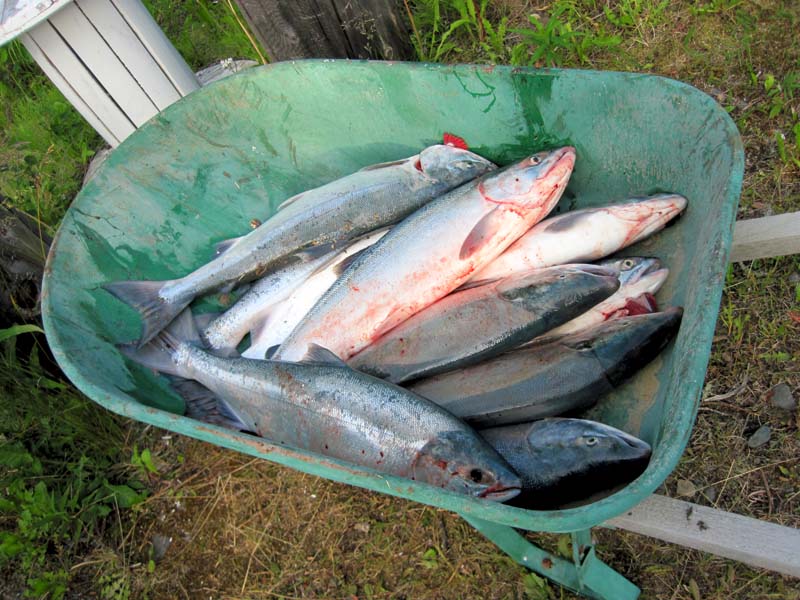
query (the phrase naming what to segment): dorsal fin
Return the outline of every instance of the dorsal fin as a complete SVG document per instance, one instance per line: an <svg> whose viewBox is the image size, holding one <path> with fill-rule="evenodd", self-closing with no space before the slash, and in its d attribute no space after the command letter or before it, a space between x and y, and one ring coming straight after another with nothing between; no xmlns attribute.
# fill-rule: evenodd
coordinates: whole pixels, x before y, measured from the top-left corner
<svg viewBox="0 0 800 600"><path fill-rule="evenodd" d="M360 171L369 171L376 170L389 167L402 165L408 161L408 158L371 165L362 168Z"/></svg>
<svg viewBox="0 0 800 600"><path fill-rule="evenodd" d="M350 267L368 248L360 250L347 257L340 262L334 267L333 271L336 277L340 277L348 267Z"/></svg>
<svg viewBox="0 0 800 600"><path fill-rule="evenodd" d="M299 362L303 363L324 364L332 366L336 366L347 367L346 363L331 351L315 343L309 343L305 354Z"/></svg>
<svg viewBox="0 0 800 600"><path fill-rule="evenodd" d="M215 245L215 256L219 256L225 253L245 236L237 237L221 241Z"/></svg>
<svg viewBox="0 0 800 600"><path fill-rule="evenodd" d="M276 211L280 211L294 203L299 200L304 196L306 192L301 192L287 199L281 203L277 206Z"/></svg>

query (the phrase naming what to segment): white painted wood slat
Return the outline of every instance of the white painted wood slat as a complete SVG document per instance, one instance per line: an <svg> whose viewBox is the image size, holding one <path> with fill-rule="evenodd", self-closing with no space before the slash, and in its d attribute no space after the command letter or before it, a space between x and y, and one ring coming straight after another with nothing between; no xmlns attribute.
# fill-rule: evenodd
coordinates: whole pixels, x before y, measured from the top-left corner
<svg viewBox="0 0 800 600"><path fill-rule="evenodd" d="M181 97L177 89L161 69L157 62L150 54L128 24L109 0L76 0L76 4L116 55L130 74L138 83L159 111L164 109Z"/></svg>
<svg viewBox="0 0 800 600"><path fill-rule="evenodd" d="M121 141L107 128L103 122L85 102L78 92L72 87L29 34L25 33L20 36L20 40L47 76L62 93L70 104L76 108L89 123L106 141L110 146L117 146Z"/></svg>
<svg viewBox="0 0 800 600"><path fill-rule="evenodd" d="M156 60L182 96L187 95L200 87L197 78L181 56L163 33L147 10L139 0L111 0L114 5Z"/></svg>
<svg viewBox="0 0 800 600"><path fill-rule="evenodd" d="M795 529L659 495L653 495L625 513L605 523L605 525L616 527L687 547L708 552L758 567L800 578L800 530Z"/></svg>
<svg viewBox="0 0 800 600"><path fill-rule="evenodd" d="M116 145L135 130L134 124L113 101L71 50L51 24L47 21L27 32L30 37L46 56L50 65L60 74L59 80L66 82L80 97L83 105L91 108L91 112L103 123L103 128L113 134L113 139L105 139L112 145ZM91 122L90 113L84 113L84 117ZM45 63L37 61L45 69ZM103 131L99 128L95 129L103 135Z"/></svg>
<svg viewBox="0 0 800 600"><path fill-rule="evenodd" d="M127 70L125 66L108 46L92 24L75 4L71 4L52 16L50 21L55 28L98 82L108 93L114 101L138 128L158 112L158 109Z"/></svg>
<svg viewBox="0 0 800 600"><path fill-rule="evenodd" d="M739 262L756 259L800 253L800 212L794 212L766 217L736 221L730 258L730 262Z"/></svg>

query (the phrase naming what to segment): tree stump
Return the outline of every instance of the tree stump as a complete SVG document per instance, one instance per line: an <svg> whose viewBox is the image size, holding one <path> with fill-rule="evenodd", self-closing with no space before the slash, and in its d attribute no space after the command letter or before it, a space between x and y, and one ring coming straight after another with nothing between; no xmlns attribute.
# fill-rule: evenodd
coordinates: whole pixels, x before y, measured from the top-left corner
<svg viewBox="0 0 800 600"><path fill-rule="evenodd" d="M7 327L14 323L33 320L39 313L39 299L46 256L51 240L39 227L35 219L23 212L5 205L0 197L0 327Z"/></svg>
<svg viewBox="0 0 800 600"><path fill-rule="evenodd" d="M305 58L340 58L402 60L410 59L413 54L408 24L401 1L385 0L296 0L289 2L278 0L236 0L252 31L267 53L271 61L278 61Z"/></svg>
<svg viewBox="0 0 800 600"><path fill-rule="evenodd" d="M41 326L40 311L41 287L47 253L52 240L40 227L36 220L24 212L4 204L4 198L0 195L0 329L5 329L14 325L29 323ZM42 335L38 333L19 335L14 341L14 357L23 363L30 364L35 355L35 362L45 375L58 380L62 375Z"/></svg>

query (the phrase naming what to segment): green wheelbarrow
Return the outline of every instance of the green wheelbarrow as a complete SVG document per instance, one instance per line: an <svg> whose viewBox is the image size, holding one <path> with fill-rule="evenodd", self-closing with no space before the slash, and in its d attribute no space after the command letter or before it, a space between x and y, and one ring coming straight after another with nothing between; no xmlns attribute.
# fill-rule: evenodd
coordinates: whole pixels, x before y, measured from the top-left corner
<svg viewBox="0 0 800 600"><path fill-rule="evenodd" d="M568 70L341 61L300 61L253 69L203 88L165 110L119 145L74 201L51 248L44 281L43 308L45 331L59 364L74 384L97 403L122 415L319 476L455 511L521 564L586 596L616 600L638 597L638 588L595 557L589 529L628 510L651 494L673 470L690 436L703 384L724 278L743 171L743 148L733 121L712 99L691 86L655 76ZM138 338L140 323L137 314L101 289L106 282L131 279L167 279L187 273L208 260L212 243L248 232L252 219L265 220L285 198L371 164L405 157L441 139L445 131L462 136L474 151L502 165L537 150L569 144L577 147L577 165L558 209L594 206L638 194L672 191L687 196L690 206L678 225L626 250L630 254L660 256L673 273L659 295L665 304L685 307L682 326L674 343L652 364L593 408L589 416L639 436L654 447L647 471L627 487L591 504L563 510L531 511L471 498L185 418L183 403L160 377L123 359L114 344ZM573 532L573 561L565 561L530 544L515 529L546 532Z"/></svg>

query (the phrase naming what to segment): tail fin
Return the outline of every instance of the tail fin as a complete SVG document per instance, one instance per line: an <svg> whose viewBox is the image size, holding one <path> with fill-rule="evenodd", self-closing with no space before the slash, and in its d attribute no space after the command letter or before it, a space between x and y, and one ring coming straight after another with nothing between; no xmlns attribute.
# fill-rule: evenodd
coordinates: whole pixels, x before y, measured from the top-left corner
<svg viewBox="0 0 800 600"><path fill-rule="evenodd" d="M190 310L184 310L169 326L166 330L160 332L153 340L142 347L138 347L134 344L124 344L118 345L118 349L124 354L136 362L163 373L180 377L186 376L182 369L173 358L174 353L181 343L188 342L199 345L200 339Z"/></svg>
<svg viewBox="0 0 800 600"><path fill-rule="evenodd" d="M199 420L241 431L251 431L241 418L240 418L226 401L220 398L213 392L196 381L178 378L171 382L171 387L184 399L186 406L186 416Z"/></svg>
<svg viewBox="0 0 800 600"><path fill-rule="evenodd" d="M137 347L141 348L163 329L191 302L192 298L177 303L169 302L160 296L160 291L168 281L123 281L108 284L104 286L107 291L139 312L142 322L142 333Z"/></svg>

